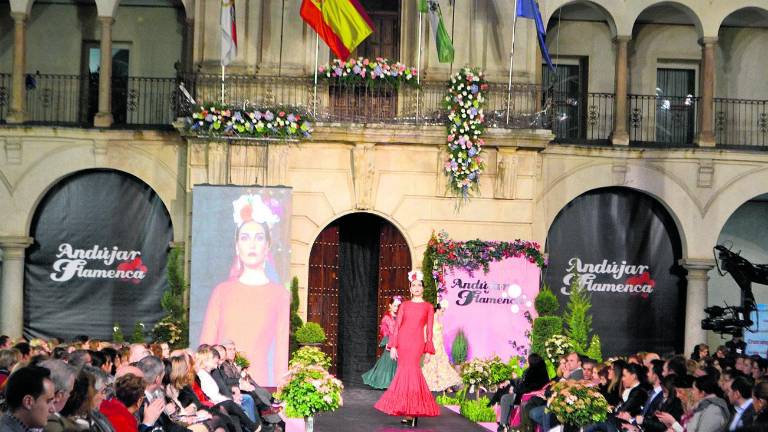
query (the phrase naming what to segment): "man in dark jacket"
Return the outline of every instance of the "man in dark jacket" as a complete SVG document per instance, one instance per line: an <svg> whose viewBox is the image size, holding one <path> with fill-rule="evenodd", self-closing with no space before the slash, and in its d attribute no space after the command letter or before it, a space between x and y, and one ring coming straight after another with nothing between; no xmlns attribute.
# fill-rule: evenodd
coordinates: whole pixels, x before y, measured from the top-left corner
<svg viewBox="0 0 768 432"><path fill-rule="evenodd" d="M730 391L726 394L734 410L728 429L730 431L734 431L740 428L750 426L754 420L755 414L755 410L753 405L752 392L752 384L748 377L739 376L735 378L732 383Z"/></svg>

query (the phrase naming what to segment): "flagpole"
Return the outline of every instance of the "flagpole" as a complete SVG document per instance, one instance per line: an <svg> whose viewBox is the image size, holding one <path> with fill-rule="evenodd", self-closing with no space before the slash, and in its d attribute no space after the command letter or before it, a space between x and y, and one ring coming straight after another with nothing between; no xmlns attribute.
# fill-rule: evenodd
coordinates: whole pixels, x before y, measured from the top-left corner
<svg viewBox="0 0 768 432"><path fill-rule="evenodd" d="M418 35L417 64L417 88L416 92L417 96L416 101L416 118L418 122L420 110L420 78L422 71L421 65L422 51L422 41L423 13L418 8L418 3L417 8L419 16L418 23Z"/></svg>
<svg viewBox="0 0 768 432"><path fill-rule="evenodd" d="M510 59L510 63L508 83L507 109L506 118L506 124L509 124L511 104L512 81L513 75L513 66L515 46L515 39L516 27L518 2L518 0L514 0L513 17L513 28L511 42Z"/></svg>
<svg viewBox="0 0 768 432"><path fill-rule="evenodd" d="M317 121L317 96L318 74L318 66L319 44L319 34L316 32L315 56L314 71L313 96L313 115Z"/></svg>
<svg viewBox="0 0 768 432"><path fill-rule="evenodd" d="M222 62L221 69L221 104L223 105L225 102L225 66Z"/></svg>

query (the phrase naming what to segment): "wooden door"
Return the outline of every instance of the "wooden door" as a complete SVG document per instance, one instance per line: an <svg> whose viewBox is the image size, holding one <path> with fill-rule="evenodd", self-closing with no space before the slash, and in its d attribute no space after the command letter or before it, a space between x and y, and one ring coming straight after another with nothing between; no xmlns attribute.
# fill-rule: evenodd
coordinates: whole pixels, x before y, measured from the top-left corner
<svg viewBox="0 0 768 432"><path fill-rule="evenodd" d="M412 268L411 256L407 243L398 229L390 223L383 221L380 234L379 264L378 309L377 322L380 322L393 296L398 295L402 296L405 301L410 295L407 274ZM381 355L382 348L378 348L377 355Z"/></svg>
<svg viewBox="0 0 768 432"><path fill-rule="evenodd" d="M326 334L326 340L321 349L332 358L331 373L336 374L338 336L339 288L339 227L338 223L333 223L322 231L312 246L309 262L308 297L307 320L321 324Z"/></svg>

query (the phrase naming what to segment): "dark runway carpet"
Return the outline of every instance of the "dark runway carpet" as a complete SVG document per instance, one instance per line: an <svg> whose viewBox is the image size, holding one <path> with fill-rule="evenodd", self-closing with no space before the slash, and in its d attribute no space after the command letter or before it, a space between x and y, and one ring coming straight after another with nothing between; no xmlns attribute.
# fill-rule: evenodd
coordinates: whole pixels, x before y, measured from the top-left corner
<svg viewBox="0 0 768 432"><path fill-rule="evenodd" d="M354 387L346 387L343 394L344 406L335 412L317 415L315 421L315 431L319 432L350 431L395 432L413 431L454 432L488 432L484 428L443 407L439 416L420 418L416 428L411 428L400 424L401 418L389 416L377 410L373 406L383 392L368 388Z"/></svg>

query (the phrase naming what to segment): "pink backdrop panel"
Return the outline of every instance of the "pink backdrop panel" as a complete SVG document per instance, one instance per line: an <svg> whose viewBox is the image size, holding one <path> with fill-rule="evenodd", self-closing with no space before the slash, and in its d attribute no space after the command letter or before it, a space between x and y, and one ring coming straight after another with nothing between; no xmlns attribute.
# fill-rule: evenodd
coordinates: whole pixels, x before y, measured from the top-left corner
<svg viewBox="0 0 768 432"><path fill-rule="evenodd" d="M463 329L468 341L468 360L474 358L489 358L497 355L505 361L512 356L521 354L519 347L528 348L529 340L526 334L530 329L530 324L525 316L526 311L535 319L535 311L533 303L539 289L540 268L525 258L509 258L504 260L490 263L489 272L485 274L482 269L475 271L471 275L465 270L453 267L446 269L445 280L447 292L442 295L447 304L443 319L445 350L450 355L453 341L459 329Z"/></svg>

